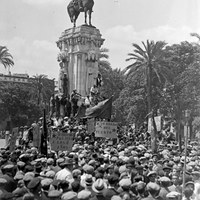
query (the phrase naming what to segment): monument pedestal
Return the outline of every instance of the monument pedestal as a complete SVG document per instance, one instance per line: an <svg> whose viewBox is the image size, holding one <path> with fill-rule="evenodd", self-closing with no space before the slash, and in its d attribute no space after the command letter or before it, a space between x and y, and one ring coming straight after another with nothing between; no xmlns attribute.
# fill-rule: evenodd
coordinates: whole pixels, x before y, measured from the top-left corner
<svg viewBox="0 0 200 200"><path fill-rule="evenodd" d="M59 47L60 51L60 56L62 61L61 68L61 73L67 74L68 80L68 94L71 94L72 90L75 89L83 96L89 95L91 87L96 83L96 79L98 75L98 65L99 59L100 49L104 41L101 36L100 31L94 27L87 26L83 26L75 27L64 31L61 36L57 42L57 46ZM59 86L60 88L62 84L60 82ZM59 78L59 81L62 82L61 78ZM62 93L63 89L59 88Z"/></svg>

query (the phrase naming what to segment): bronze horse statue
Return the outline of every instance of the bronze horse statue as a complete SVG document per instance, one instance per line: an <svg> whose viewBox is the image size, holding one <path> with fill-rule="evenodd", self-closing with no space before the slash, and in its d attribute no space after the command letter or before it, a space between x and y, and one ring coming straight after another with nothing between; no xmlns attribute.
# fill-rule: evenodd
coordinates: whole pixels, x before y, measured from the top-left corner
<svg viewBox="0 0 200 200"><path fill-rule="evenodd" d="M92 0L72 0L67 7L67 10L71 21L74 25L75 28L76 26L76 21L80 13L80 12L84 12L85 14L85 24L88 25L87 22L87 15L89 15L89 25L92 26L91 21L91 15L93 11L92 10L94 5L94 1ZM80 11L79 3L83 4L82 5L82 9ZM79 1L81 2L78 2Z"/></svg>

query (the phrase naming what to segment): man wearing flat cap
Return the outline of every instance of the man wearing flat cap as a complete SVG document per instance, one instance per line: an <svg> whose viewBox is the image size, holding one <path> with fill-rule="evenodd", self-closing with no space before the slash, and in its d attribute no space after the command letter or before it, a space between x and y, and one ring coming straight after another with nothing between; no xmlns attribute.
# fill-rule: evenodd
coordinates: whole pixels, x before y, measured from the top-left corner
<svg viewBox="0 0 200 200"><path fill-rule="evenodd" d="M123 196L124 194L128 194L126 195L130 196L130 188L132 183L130 179L126 178L125 178L121 180L120 180L119 184L120 188L119 187L118 192L121 193L119 194Z"/></svg>
<svg viewBox="0 0 200 200"><path fill-rule="evenodd" d="M67 192L61 196L61 200L77 200L77 193L76 193L72 191L68 191L70 192Z"/></svg>
<svg viewBox="0 0 200 200"><path fill-rule="evenodd" d="M60 200L62 193L61 191L57 190L50 190L48 194L48 198L51 200ZM42 199L41 198L41 200L42 200Z"/></svg>
<svg viewBox="0 0 200 200"><path fill-rule="evenodd" d="M68 181L64 180L62 180L59 185L59 188L62 189L63 194L67 193L70 189L70 183Z"/></svg>
<svg viewBox="0 0 200 200"><path fill-rule="evenodd" d="M91 192L89 191L83 190L79 192L77 196L77 199L80 200L90 200L91 196Z"/></svg>
<svg viewBox="0 0 200 200"><path fill-rule="evenodd" d="M90 166L92 165L85 164L83 167L83 171L84 171L83 175L81 177L81 181L80 182L83 187L84 187L84 184L86 183L84 183L87 176L89 175L93 176L94 172L94 167ZM94 178L93 179L94 181Z"/></svg>
<svg viewBox="0 0 200 200"><path fill-rule="evenodd" d="M172 170L172 168L168 166L164 166L163 168L164 174L164 176L171 178L170 175L170 174Z"/></svg>
<svg viewBox="0 0 200 200"><path fill-rule="evenodd" d="M147 175L149 183L150 182L154 182L155 184L156 180L157 174L155 171L150 171Z"/></svg>
<svg viewBox="0 0 200 200"><path fill-rule="evenodd" d="M149 194L148 197L147 197L142 200L153 200L158 199L158 197L160 190L160 186L156 183L148 183L146 187L147 190Z"/></svg>
<svg viewBox="0 0 200 200"><path fill-rule="evenodd" d="M0 178L2 178L6 179L7 182L5 188L8 192L12 192L17 188L17 184L13 177L15 176L15 168L14 170L15 166L12 164L7 164L9 165L5 165L2 169L2 171L3 175L0 175Z"/></svg>
<svg viewBox="0 0 200 200"><path fill-rule="evenodd" d="M117 190L117 185L119 180L117 176L118 175L113 175L115 174L108 176L108 188L104 190L106 191L103 192L104 197L110 199L112 198L112 196L120 194L119 193Z"/></svg>
<svg viewBox="0 0 200 200"><path fill-rule="evenodd" d="M34 178L29 182L27 187L32 194L33 192L33 194L35 197L35 199L39 199L40 200L41 198L41 179L37 177Z"/></svg>
<svg viewBox="0 0 200 200"><path fill-rule="evenodd" d="M159 179L161 187L159 195L161 198L166 199L166 196L170 191L168 187L170 186L171 180L167 177L164 176Z"/></svg>
<svg viewBox="0 0 200 200"><path fill-rule="evenodd" d="M167 200L179 200L179 199L181 195L182 194L175 191L173 191L169 193L166 195Z"/></svg>
<svg viewBox="0 0 200 200"><path fill-rule="evenodd" d="M53 181L54 180L47 178L43 178L45 179L41 180L41 185L42 189L41 196L42 199L46 200L50 199L48 197L48 193L50 189L51 184Z"/></svg>
<svg viewBox="0 0 200 200"><path fill-rule="evenodd" d="M136 186L136 190L138 194L137 196L137 200L140 200L146 197L146 183L145 183L141 181L139 182L138 182Z"/></svg>

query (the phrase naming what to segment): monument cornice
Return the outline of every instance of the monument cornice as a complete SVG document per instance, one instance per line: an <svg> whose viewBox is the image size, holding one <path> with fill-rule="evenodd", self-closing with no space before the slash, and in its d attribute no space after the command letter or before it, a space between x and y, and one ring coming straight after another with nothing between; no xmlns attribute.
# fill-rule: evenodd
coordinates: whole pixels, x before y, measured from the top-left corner
<svg viewBox="0 0 200 200"><path fill-rule="evenodd" d="M62 34L58 41L57 40L57 45L59 48L62 47L63 42L66 46L84 45L91 44L95 47L99 48L102 46L105 39L101 38L101 35L99 30L93 27L81 26L79 27L73 28L65 30Z"/></svg>

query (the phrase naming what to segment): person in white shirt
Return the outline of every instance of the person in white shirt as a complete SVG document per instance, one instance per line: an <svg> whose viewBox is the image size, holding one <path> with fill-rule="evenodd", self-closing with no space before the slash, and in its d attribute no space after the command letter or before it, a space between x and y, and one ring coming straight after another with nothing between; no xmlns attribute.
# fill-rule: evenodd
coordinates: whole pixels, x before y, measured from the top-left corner
<svg viewBox="0 0 200 200"><path fill-rule="evenodd" d="M71 183L72 181L73 183L73 178L72 173L73 163L69 160L71 159L67 160L69 159L65 160L66 161L62 163L59 165L63 167L63 169L57 172L55 176L55 179L58 180L65 180Z"/></svg>

